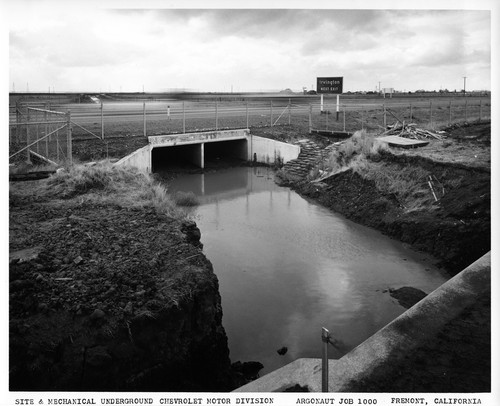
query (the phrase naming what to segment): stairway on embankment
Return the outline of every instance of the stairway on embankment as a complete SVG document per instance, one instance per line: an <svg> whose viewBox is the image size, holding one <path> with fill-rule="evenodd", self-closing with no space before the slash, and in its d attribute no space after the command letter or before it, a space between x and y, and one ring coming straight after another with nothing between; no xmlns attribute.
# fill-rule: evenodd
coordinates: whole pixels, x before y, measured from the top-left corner
<svg viewBox="0 0 500 406"><path fill-rule="evenodd" d="M295 159L289 161L283 166L283 170L288 174L302 179L306 178L310 171L321 161L328 155L330 154L332 149L336 147L339 143L330 144L326 147L322 147L316 143L307 139L300 140L295 144L301 147L299 156Z"/></svg>

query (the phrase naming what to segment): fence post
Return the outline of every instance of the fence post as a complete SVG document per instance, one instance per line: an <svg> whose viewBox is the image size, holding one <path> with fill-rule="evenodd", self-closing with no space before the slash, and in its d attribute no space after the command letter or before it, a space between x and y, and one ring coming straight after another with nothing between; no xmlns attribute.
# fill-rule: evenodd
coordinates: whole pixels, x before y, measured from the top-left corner
<svg viewBox="0 0 500 406"><path fill-rule="evenodd" d="M186 131L185 126L185 104L184 100L182 104L183 112L183 133L187 132Z"/></svg>
<svg viewBox="0 0 500 406"><path fill-rule="evenodd" d="M465 101L465 122L467 122L467 104L468 106L467 102L467 98Z"/></svg>
<svg viewBox="0 0 500 406"><path fill-rule="evenodd" d="M362 131L364 128L364 114L365 110L364 107L362 107L361 112L361 119Z"/></svg>
<svg viewBox="0 0 500 406"><path fill-rule="evenodd" d="M330 337L329 332L326 328L322 327L322 339L323 345L322 368L322 392L328 392L328 381L329 377L328 364L328 346Z"/></svg>
<svg viewBox="0 0 500 406"><path fill-rule="evenodd" d="M451 125L452 117L452 101L450 98L449 105L449 124L447 125Z"/></svg>
<svg viewBox="0 0 500 406"><path fill-rule="evenodd" d="M345 133L346 129L346 114L345 105L343 108L343 130Z"/></svg>
<svg viewBox="0 0 500 406"><path fill-rule="evenodd" d="M312 132L312 106L310 103L309 110L309 134L313 133Z"/></svg>
<svg viewBox="0 0 500 406"><path fill-rule="evenodd" d="M218 127L218 103L216 98L215 103L215 128L217 131Z"/></svg>
<svg viewBox="0 0 500 406"><path fill-rule="evenodd" d="M288 124L291 125L291 100L289 97L288 106Z"/></svg>
<svg viewBox="0 0 500 406"><path fill-rule="evenodd" d="M387 127L387 122L386 117L387 119L386 112L386 106L384 102L383 107L383 121L384 131Z"/></svg>
<svg viewBox="0 0 500 406"><path fill-rule="evenodd" d="M271 99L270 106L270 114L271 124L271 128L273 125L273 103Z"/></svg>
<svg viewBox="0 0 500 406"><path fill-rule="evenodd" d="M147 133L146 128L146 104L147 103L143 102L143 133L145 138Z"/></svg>
<svg viewBox="0 0 500 406"><path fill-rule="evenodd" d="M20 133L19 129L20 119L19 108L18 101L16 101L16 107L15 105L16 111L16 140L19 141L19 137Z"/></svg>
<svg viewBox="0 0 500 406"><path fill-rule="evenodd" d="M39 124L36 124L36 141L37 139L36 148L37 153L40 153L39 148L40 150L39 141ZM38 115L39 115L37 111L35 117L35 122L38 122L39 120Z"/></svg>
<svg viewBox="0 0 500 406"><path fill-rule="evenodd" d="M45 138L46 150L46 158L49 159L49 140L50 136ZM44 112L45 130L45 134L43 135L47 135L48 133L48 128L47 115L47 111Z"/></svg>
<svg viewBox="0 0 500 406"><path fill-rule="evenodd" d="M412 105L410 102L410 122L413 121L413 114Z"/></svg>
<svg viewBox="0 0 500 406"><path fill-rule="evenodd" d="M104 141L104 128L103 111L103 104L101 100L101 107L100 105L101 109L101 137Z"/></svg>
<svg viewBox="0 0 500 406"><path fill-rule="evenodd" d="M482 99L480 99L479 108L479 121L481 121L482 117Z"/></svg>
<svg viewBox="0 0 500 406"><path fill-rule="evenodd" d="M26 136L27 144L25 145L30 145L30 134L29 129L30 113L30 109L31 108L27 107L27 119L26 124ZM30 164L31 164L31 160L30 149L29 147L27 150L27 163Z"/></svg>
<svg viewBox="0 0 500 406"><path fill-rule="evenodd" d="M71 113L69 110L67 113L67 156L69 161L69 165L72 165L72 143L71 124Z"/></svg>
<svg viewBox="0 0 500 406"><path fill-rule="evenodd" d="M326 114L326 130L328 130L328 120L329 112L327 107L325 104L325 110L324 110Z"/></svg>
<svg viewBox="0 0 500 406"><path fill-rule="evenodd" d="M432 99L430 102L430 118L429 125L433 126L432 125Z"/></svg>
<svg viewBox="0 0 500 406"><path fill-rule="evenodd" d="M246 100L246 127L248 130L249 126L249 115L248 100Z"/></svg>

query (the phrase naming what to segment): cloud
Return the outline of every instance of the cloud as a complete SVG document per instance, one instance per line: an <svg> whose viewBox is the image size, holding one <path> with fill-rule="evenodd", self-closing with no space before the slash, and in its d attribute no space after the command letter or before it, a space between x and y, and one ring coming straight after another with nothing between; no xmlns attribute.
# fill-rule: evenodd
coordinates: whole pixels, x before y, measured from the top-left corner
<svg viewBox="0 0 500 406"><path fill-rule="evenodd" d="M42 72L47 72L47 80L40 85L42 89L53 80L55 67L59 70L57 77L63 82L57 87L78 86L71 78L78 76L79 82L89 88L118 82L126 91L126 83L145 83L149 87L193 87L202 90L217 90L234 84L236 88L268 90L288 87L296 89L314 82L316 76L343 75L354 87L347 90L362 89L385 77L409 87L413 84L403 84L408 77L424 71L433 79L438 69L454 74L480 67L483 72L490 67L491 51L490 14L486 11L420 10L252 9L138 9L112 10L80 7L75 13L62 7L47 10L34 3L25 14L21 9L13 16L10 34L10 61L12 81L24 82L26 76L43 78ZM485 87L489 85L489 75L484 75ZM27 73L36 66L37 74Z"/></svg>

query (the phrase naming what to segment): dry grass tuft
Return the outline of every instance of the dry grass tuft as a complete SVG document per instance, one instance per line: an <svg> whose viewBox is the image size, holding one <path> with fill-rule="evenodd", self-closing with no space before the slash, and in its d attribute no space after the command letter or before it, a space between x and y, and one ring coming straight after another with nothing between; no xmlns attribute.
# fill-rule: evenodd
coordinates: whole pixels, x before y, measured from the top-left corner
<svg viewBox="0 0 500 406"><path fill-rule="evenodd" d="M153 179L149 174L130 167L121 167L112 165L109 161L103 161L92 166L76 165L68 169L58 172L48 179L45 194L60 198L67 199L78 197L81 202L91 202L95 204L114 204L124 207L153 207L158 211L174 217L181 217L185 216L177 208L173 200L164 186Z"/></svg>
<svg viewBox="0 0 500 406"><path fill-rule="evenodd" d="M197 196L192 192L186 192L178 191L173 195L173 199L175 203L179 206L187 207L191 207L199 205L199 200Z"/></svg>

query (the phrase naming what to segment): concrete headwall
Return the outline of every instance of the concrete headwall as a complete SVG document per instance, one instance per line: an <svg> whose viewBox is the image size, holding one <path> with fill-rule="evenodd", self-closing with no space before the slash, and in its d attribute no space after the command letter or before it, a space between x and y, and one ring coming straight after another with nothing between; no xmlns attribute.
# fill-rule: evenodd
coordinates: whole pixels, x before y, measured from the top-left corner
<svg viewBox="0 0 500 406"><path fill-rule="evenodd" d="M119 165L135 167L139 169L147 172L151 172L152 168L151 155L151 145L146 145L123 158L114 164Z"/></svg>
<svg viewBox="0 0 500 406"><path fill-rule="evenodd" d="M297 158L300 152L299 146L273 140L257 136L250 135L248 129L237 130L215 131L200 133L192 133L173 135L150 136L148 145L121 159L115 164L133 166L148 172L153 172L153 150L168 148L181 148L187 160L200 167L204 168L205 152L210 156L216 154L218 149L222 152L231 149L231 155L245 160L268 164L284 163Z"/></svg>
<svg viewBox="0 0 500 406"><path fill-rule="evenodd" d="M348 390L350 383L368 377L378 368L394 365L412 350L420 347L428 340L437 335L444 325L455 318L466 308L491 291L491 252L482 257L430 294L358 346L339 360L329 360L329 392L340 392ZM277 392L296 385L307 386L311 392L321 392L321 359L299 359L248 384L238 388L236 392Z"/></svg>
<svg viewBox="0 0 500 406"><path fill-rule="evenodd" d="M279 161L284 163L297 158L300 152L300 148L299 146L273 140L257 136L250 136L251 141L248 145L249 151L248 150L249 159L255 161L268 164L273 164Z"/></svg>

